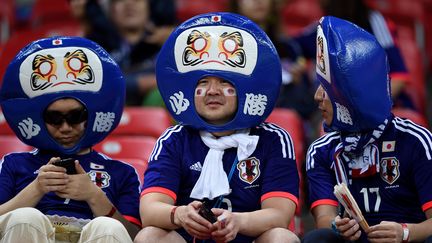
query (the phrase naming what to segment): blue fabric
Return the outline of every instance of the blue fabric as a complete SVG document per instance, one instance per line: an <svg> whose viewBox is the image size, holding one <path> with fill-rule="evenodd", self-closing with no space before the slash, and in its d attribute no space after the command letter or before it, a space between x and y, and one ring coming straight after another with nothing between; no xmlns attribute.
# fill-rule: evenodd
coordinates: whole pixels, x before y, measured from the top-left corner
<svg viewBox="0 0 432 243"><path fill-rule="evenodd" d="M74 154L82 148L90 147L104 139L119 123L123 109L125 93L125 83L120 68L104 49L97 44L84 38L76 37L52 37L33 42L22 49L12 61L6 71L0 92L0 101L4 115L8 123L20 140L29 145L42 149L58 151L64 154ZM87 126L82 138L74 147L66 149L58 143L49 135L42 116L45 109L54 101L63 98L75 98L85 106L88 112Z"/></svg>
<svg viewBox="0 0 432 243"><path fill-rule="evenodd" d="M422 207L426 204L432 202L432 194L430 190L432 186L432 165L431 161L432 143L432 134L426 129L415 124L408 120L395 117L388 125L381 137L375 143L379 153L379 160L380 172L366 178L352 178L346 165L348 179L351 181L349 188L369 225L379 224L382 220L409 223L419 223L426 219ZM333 193L333 188L336 183L335 174L333 167L335 148L340 142L340 133L334 132L326 135L312 143L308 151L306 163L307 176L309 184L309 196L311 203L326 199L337 201ZM367 189L369 205L365 205L364 188ZM395 142L391 148L387 146L390 142ZM378 193L380 198L379 204L377 200ZM368 188L374 188L371 193Z"/></svg>
<svg viewBox="0 0 432 243"><path fill-rule="evenodd" d="M299 193L299 179L294 154L294 149L292 141L284 130L272 124L265 123L251 130L250 135L258 135L260 139L254 153L247 159L236 163L233 175L230 182L231 193L223 198L221 208L236 212L248 212L257 210L261 208L261 197L267 193L276 192L284 192L298 199ZM158 140L149 161L149 165L145 173L143 189L144 194L148 188L151 192L155 191L166 194L166 191L159 188L167 189L175 193L176 199L175 205L186 205L195 200L189 196L200 175L204 160L209 149L202 141L198 130L185 126L178 125L167 130ZM223 160L223 167L225 172L229 174L237 153L237 148L225 149ZM244 242L239 239L250 239L245 242L252 242L251 238L239 234L235 242ZM219 198L215 198L210 205L214 205ZM182 231L185 238L187 233Z"/></svg>
<svg viewBox="0 0 432 243"><path fill-rule="evenodd" d="M122 215L130 217L134 219L134 223L140 222L139 209L139 203L140 185L137 173L132 166L120 161L110 159L105 156L94 151L84 155L76 155L71 157L77 160L93 181L97 185L103 190L108 198ZM48 163L49 159L59 155L48 152L39 152L13 153L5 156L0 163L0 205L6 202L14 197L33 181L37 176L37 172L40 167ZM94 217L89 205L84 201L79 201L71 200L65 204L65 198L58 197L53 191L44 195L35 207L43 213L49 215L54 215L67 216L86 219L93 219Z"/></svg>
<svg viewBox="0 0 432 243"><path fill-rule="evenodd" d="M332 103L333 109L333 119L330 127L335 130L347 132L359 132L372 131L388 117L390 116L392 104L390 93L389 69L386 54L384 50L373 35L350 22L331 16L327 16L322 18L318 27L317 36L317 57L322 57L317 59L317 75L318 79L328 94Z"/></svg>
<svg viewBox="0 0 432 243"><path fill-rule="evenodd" d="M162 48L158 56L156 67L156 76L159 89L167 107L172 115L180 124L193 126L198 129L212 132L242 129L258 125L266 119L271 112L278 96L281 83L281 67L279 58L274 46L266 34L252 21L242 16L230 13L210 13L197 16L188 20L175 29ZM194 91L199 80L207 76L215 76L231 82L236 89L238 100L238 110L233 120L223 125L217 126L205 122L196 112L194 103ZM233 44L224 46L225 42Z"/></svg>

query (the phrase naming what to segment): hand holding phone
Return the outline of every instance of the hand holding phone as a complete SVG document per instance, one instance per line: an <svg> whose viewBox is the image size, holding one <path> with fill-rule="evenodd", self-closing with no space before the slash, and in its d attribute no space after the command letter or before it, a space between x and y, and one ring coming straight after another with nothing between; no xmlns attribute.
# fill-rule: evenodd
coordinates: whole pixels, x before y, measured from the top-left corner
<svg viewBox="0 0 432 243"><path fill-rule="evenodd" d="M77 172L75 166L75 159L71 158L65 158L67 159L62 159L59 161L53 163L53 165L58 166L60 166L66 168L67 171L65 172L68 174L77 174Z"/></svg>
<svg viewBox="0 0 432 243"><path fill-rule="evenodd" d="M203 201L200 209L199 210L199 215L200 215L211 223L213 224L214 223L218 220L211 210L211 208L208 204L208 201Z"/></svg>

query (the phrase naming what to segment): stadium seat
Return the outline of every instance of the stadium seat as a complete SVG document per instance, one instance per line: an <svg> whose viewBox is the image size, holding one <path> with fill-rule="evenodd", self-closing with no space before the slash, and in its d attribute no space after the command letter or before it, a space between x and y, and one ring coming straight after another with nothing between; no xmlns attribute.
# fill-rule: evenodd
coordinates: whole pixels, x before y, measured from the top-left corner
<svg viewBox="0 0 432 243"><path fill-rule="evenodd" d="M34 3L30 19L30 23L33 27L37 28L42 25L49 23L62 22L62 23L69 22L77 22L75 18L72 15L68 1L69 0L35 0Z"/></svg>
<svg viewBox="0 0 432 243"><path fill-rule="evenodd" d="M111 135L117 135L150 136L156 138L158 138L168 127L172 125L172 121L171 117L168 112L165 108L157 107L125 107L121 120L117 128L113 131Z"/></svg>
<svg viewBox="0 0 432 243"><path fill-rule="evenodd" d="M114 136L110 135L105 139L101 142L95 145L94 149L114 158L118 158L122 157L142 159L147 161L155 143L156 139L152 137L144 136Z"/></svg>
<svg viewBox="0 0 432 243"><path fill-rule="evenodd" d="M313 23L318 21L323 14L321 9L317 0L293 0L291 1L285 1L286 3L282 6L281 13L281 24L283 31L290 36L294 36L300 34L304 29L304 28Z"/></svg>
<svg viewBox="0 0 432 243"><path fill-rule="evenodd" d="M140 177L141 182L143 182L144 172L147 167L148 160L151 153L156 142L155 138L147 136L114 136L110 135L105 139L101 142L97 144L93 147L96 151L101 152L114 159L120 160L130 164L135 167Z"/></svg>
<svg viewBox="0 0 432 243"><path fill-rule="evenodd" d="M0 136L5 135L15 135L13 131L9 126L6 121L2 111L0 108Z"/></svg>
<svg viewBox="0 0 432 243"><path fill-rule="evenodd" d="M33 148L31 146L27 145L22 142L15 136L5 135L1 135L0 138L0 159L5 155L12 152L20 152L31 151Z"/></svg>
<svg viewBox="0 0 432 243"><path fill-rule="evenodd" d="M275 108L266 121L274 123L278 125L288 131L292 138L294 143L297 162L299 163L303 162L304 158L304 150L305 142L303 124L302 118L301 118L296 111L290 109L284 108Z"/></svg>
<svg viewBox="0 0 432 243"><path fill-rule="evenodd" d="M82 31L79 25L71 24L60 23L47 23L46 25L42 25L35 29L29 29L18 31L12 34L10 38L3 44L3 47L0 51L0 86L3 79L3 76L9 64L19 51L27 45L33 41L43 38L62 35L63 36L78 36L82 35Z"/></svg>
<svg viewBox="0 0 432 243"><path fill-rule="evenodd" d="M182 22L196 15L211 12L220 12L227 11L228 1L226 0L214 0L210 1L204 0L176 0L177 15L177 19Z"/></svg>
<svg viewBox="0 0 432 243"><path fill-rule="evenodd" d="M296 214L297 216L301 215L301 210L303 206L304 202L303 188L303 165L305 158L304 150L305 142L304 134L303 123L302 119L297 112L291 109L283 108L275 108L269 116L266 121L274 123L285 129L290 135L293 140L296 158L296 161L300 179L300 191L299 204L296 210ZM295 223L292 220L291 224Z"/></svg>
<svg viewBox="0 0 432 243"><path fill-rule="evenodd" d="M422 115L422 114L410 109L400 108L393 108L392 111L394 115L402 118L406 118L426 128L429 128L429 125L425 116Z"/></svg>

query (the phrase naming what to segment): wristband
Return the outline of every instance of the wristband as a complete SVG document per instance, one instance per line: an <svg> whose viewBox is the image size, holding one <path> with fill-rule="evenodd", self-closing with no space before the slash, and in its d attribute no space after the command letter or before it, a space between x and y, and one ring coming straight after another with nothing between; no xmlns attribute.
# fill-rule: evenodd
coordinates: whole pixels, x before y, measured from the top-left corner
<svg viewBox="0 0 432 243"><path fill-rule="evenodd" d="M116 212L117 210L113 205L110 211L107 215L104 216L106 217L112 217Z"/></svg>
<svg viewBox="0 0 432 243"><path fill-rule="evenodd" d="M171 223L174 225L179 226L174 222L174 218L175 212L178 207L179 206L174 206L171 210L170 217Z"/></svg>
<svg viewBox="0 0 432 243"><path fill-rule="evenodd" d="M402 223L401 224L403 231L402 239L402 243L408 243L409 239L409 233L410 235L409 229L407 225L408 224Z"/></svg>

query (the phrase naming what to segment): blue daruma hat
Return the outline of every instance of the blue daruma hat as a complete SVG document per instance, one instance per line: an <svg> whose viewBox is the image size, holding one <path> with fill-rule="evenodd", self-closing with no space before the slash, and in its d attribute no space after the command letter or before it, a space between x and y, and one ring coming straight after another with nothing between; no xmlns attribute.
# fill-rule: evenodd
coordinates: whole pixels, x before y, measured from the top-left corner
<svg viewBox="0 0 432 243"><path fill-rule="evenodd" d="M7 67L0 92L0 101L4 115L8 123L20 140L27 144L41 149L52 150L64 154L72 154L77 152L82 148L90 147L105 138L118 124L123 110L125 95L125 83L119 67L104 49L97 44L84 38L76 37L52 37L33 42L22 49ZM43 117L44 110L53 102L63 98L73 98L82 103L89 113L84 134L80 140L74 147L66 149L55 141L48 133Z"/></svg>
<svg viewBox="0 0 432 243"><path fill-rule="evenodd" d="M257 125L264 121L273 109L278 95L281 82L281 67L278 55L274 46L265 32L253 22L247 18L236 14L218 12L220 13L210 13L196 16L179 25L173 32L163 46L157 59L156 72L158 87L168 109L173 117L180 123L184 125L189 125L195 128L212 132L241 129L252 127ZM199 80L207 76L213 76L221 78L229 82L235 87L238 101L238 109L233 119L228 123L221 125L212 125L203 120L196 111L194 103L194 92Z"/></svg>
<svg viewBox="0 0 432 243"><path fill-rule="evenodd" d="M373 130L387 119L391 112L392 103L390 89L389 69L386 54L374 36L356 25L350 22L331 16L321 18L317 31L317 60L316 69L317 77L323 87L329 95L333 108L333 119L330 127L335 130L347 132L360 132Z"/></svg>

